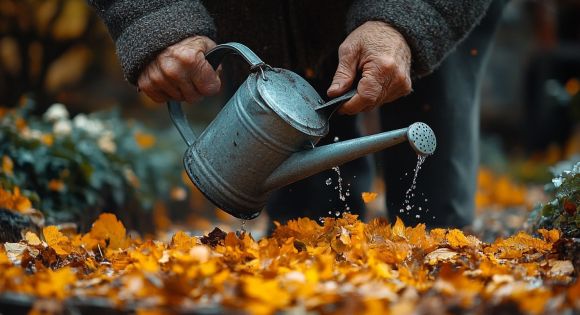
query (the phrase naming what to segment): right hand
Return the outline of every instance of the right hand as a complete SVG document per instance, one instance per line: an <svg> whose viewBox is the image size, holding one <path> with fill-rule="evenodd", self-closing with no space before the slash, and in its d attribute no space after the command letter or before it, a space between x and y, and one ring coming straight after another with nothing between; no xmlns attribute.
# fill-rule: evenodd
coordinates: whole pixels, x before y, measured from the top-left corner
<svg viewBox="0 0 580 315"><path fill-rule="evenodd" d="M220 91L221 82L217 73L207 61L204 54L217 44L206 36L194 36L185 39L165 49L150 63L145 68L141 73L138 79L138 88L153 100L157 102L165 102L171 100L193 103L205 96L215 95Z"/></svg>

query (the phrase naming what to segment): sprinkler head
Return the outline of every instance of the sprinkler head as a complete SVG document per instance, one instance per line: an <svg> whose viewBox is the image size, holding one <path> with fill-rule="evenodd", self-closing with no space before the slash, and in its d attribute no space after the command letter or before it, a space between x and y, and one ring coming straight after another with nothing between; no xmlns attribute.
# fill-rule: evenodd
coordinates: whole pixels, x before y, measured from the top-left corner
<svg viewBox="0 0 580 315"><path fill-rule="evenodd" d="M426 123L418 122L413 124L408 128L407 135L408 140L411 146L416 152L418 154L423 156L433 154L436 148L436 139L433 131Z"/></svg>

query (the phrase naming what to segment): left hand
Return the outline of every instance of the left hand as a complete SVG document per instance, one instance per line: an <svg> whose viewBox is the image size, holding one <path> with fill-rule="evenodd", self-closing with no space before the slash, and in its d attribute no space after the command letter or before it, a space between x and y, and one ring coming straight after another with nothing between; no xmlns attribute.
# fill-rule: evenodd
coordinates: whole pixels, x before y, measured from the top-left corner
<svg viewBox="0 0 580 315"><path fill-rule="evenodd" d="M391 102L410 93L412 89L410 74L411 62L411 51L403 36L396 30L384 22L378 21L370 21L363 24L350 33L339 48L339 64L331 85L327 92L330 98L342 95L350 89L359 69L362 75L357 87L357 94L340 108L339 112L345 114L356 114L362 111L368 111L385 103Z"/></svg>

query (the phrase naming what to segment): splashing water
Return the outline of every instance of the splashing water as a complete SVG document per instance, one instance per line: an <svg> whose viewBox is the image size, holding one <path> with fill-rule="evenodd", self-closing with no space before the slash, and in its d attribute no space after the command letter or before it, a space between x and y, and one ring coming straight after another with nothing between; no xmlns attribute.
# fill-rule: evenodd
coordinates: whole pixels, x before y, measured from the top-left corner
<svg viewBox="0 0 580 315"><path fill-rule="evenodd" d="M336 172L337 176L336 185L333 189L338 191L338 196L340 201L344 202L344 210L335 211L334 216L339 217L342 212L349 212L351 207L346 203L346 199L350 194L350 183L345 186L343 184L343 180L339 166L336 166L331 169ZM330 177L325 181L326 185L330 185L334 182ZM328 213L331 214L331 212Z"/></svg>
<svg viewBox="0 0 580 315"><path fill-rule="evenodd" d="M413 177L410 188L405 192L405 197L403 206L400 210L401 214L406 210L408 215L411 210L412 210L414 206L411 202L415 195L414 191L417 187L416 183L419 171L421 168L427 157L426 155L418 155L417 163L413 173ZM415 218L420 218L420 215L416 215ZM420 207L417 208L421 211L423 209ZM424 199L427 201L427 198ZM407 173L404 174L407 175Z"/></svg>
<svg viewBox="0 0 580 315"><path fill-rule="evenodd" d="M343 180L341 176L340 169L338 166L336 166L332 168L337 174L338 179L337 181L337 185L334 189L338 189L339 197L339 198L341 201L345 201L346 200L346 196L343 193L343 186L342 184Z"/></svg>
<svg viewBox="0 0 580 315"><path fill-rule="evenodd" d="M242 233L246 233L246 220L241 220L241 227L240 229Z"/></svg>

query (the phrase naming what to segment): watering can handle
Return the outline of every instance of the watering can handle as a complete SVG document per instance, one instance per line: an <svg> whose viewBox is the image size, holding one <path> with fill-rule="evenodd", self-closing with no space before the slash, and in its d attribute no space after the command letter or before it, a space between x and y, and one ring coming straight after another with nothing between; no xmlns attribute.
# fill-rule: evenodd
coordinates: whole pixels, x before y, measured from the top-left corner
<svg viewBox="0 0 580 315"><path fill-rule="evenodd" d="M232 42L230 43L222 44L218 45L206 53L205 58L215 70L226 55L235 54L239 55L250 65L250 71L255 71L266 65L255 53L246 46L239 43ZM171 119L181 136L189 147L192 145L196 138L195 134L191 128L184 113L180 102L178 101L171 100L167 102L169 112Z"/></svg>

